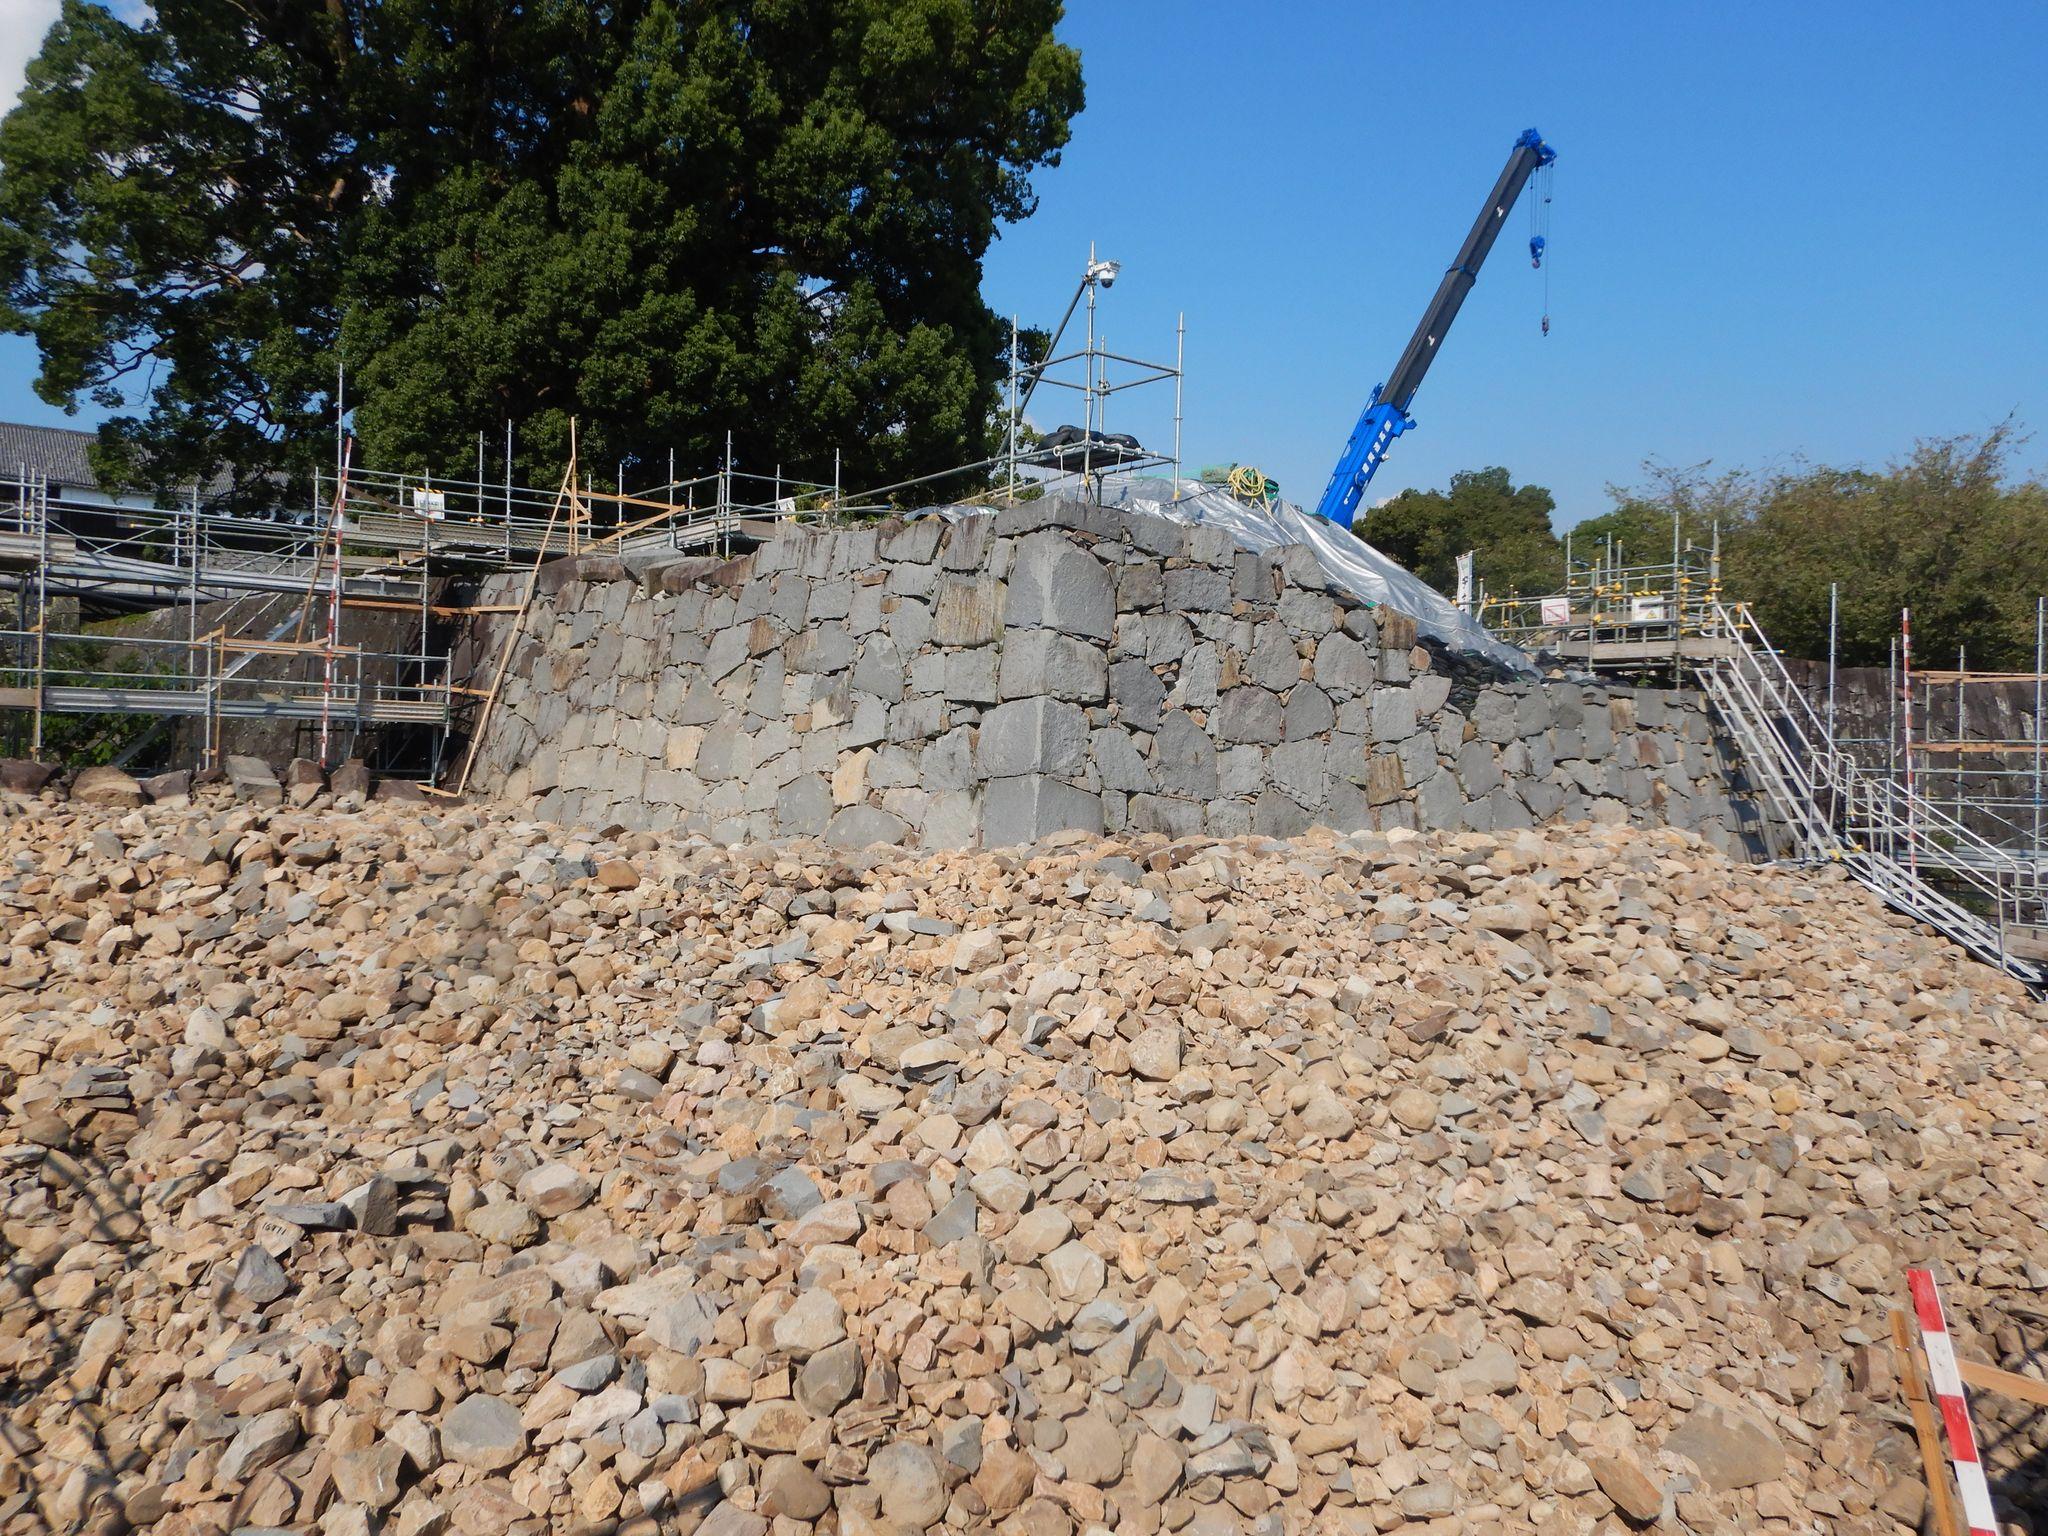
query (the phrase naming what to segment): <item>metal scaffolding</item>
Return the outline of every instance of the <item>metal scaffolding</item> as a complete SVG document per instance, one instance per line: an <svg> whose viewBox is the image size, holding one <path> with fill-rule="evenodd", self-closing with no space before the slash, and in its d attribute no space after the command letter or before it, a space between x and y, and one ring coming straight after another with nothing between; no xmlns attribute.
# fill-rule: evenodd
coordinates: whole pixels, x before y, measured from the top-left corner
<svg viewBox="0 0 2048 1536"><path fill-rule="evenodd" d="M607 489L574 456L555 489L515 485L509 464L491 479L480 446L474 476L394 473L354 466L352 444L339 438L335 470L317 470L306 503L226 513L192 492L167 505L139 508L54 492L46 476L25 464L0 482L0 728L33 758L46 756L49 716L146 716L197 721L201 767L219 758L222 721L294 721L309 738L307 752L328 765L355 751L369 732L400 726L428 732L425 772L437 778L448 736L464 727L486 693L449 676L452 648L435 634L483 608L442 600L450 586L572 555L729 555L761 542L781 523L883 516L924 494L997 502L1156 467L1165 460L1142 452L1108 465L1086 454L1066 467L1025 443L1012 424L1000 454L938 472L848 493L835 472L828 483L740 466L728 438L721 464L700 474L630 490L620 469ZM401 650L364 634L378 614L409 622L412 643ZM1092 369L1114 359L1092 337L1084 355ZM155 616L143 633L120 616Z"/></svg>
<svg viewBox="0 0 2048 1536"><path fill-rule="evenodd" d="M1717 537L1704 548L1684 540L1674 518L1670 557L1641 562L1604 539L1590 553L1567 548L1564 590L1547 596L1481 600L1479 614L1497 636L1566 669L1698 688L1710 699L1741 759L1745 776L1789 857L1842 862L1895 907L1915 914L1983 957L2038 986L2048 980L2048 857L2043 692L2048 679L2048 599L2037 604L2035 670L2020 675L1970 670L1961 655L1954 670L1914 669L1909 614L1903 613L1885 680L1883 733L1857 727L1841 705L1838 629L1839 593L1830 592L1827 659L1805 674L1777 650L1746 605L1723 600ZM1993 713L1970 702L1992 689L2031 691L2031 708L1995 711L2011 728L1990 729Z"/></svg>
<svg viewBox="0 0 2048 1536"><path fill-rule="evenodd" d="M1558 592L1532 597L1476 595L1481 623L1503 639L1527 651L1596 672L1659 673L1675 677L1689 667L1726 656L1728 641L1716 614L1722 595L1718 539L1704 547L1682 539L1675 520L1670 557L1643 561L1606 537L1589 549L1576 549L1567 535L1563 586Z"/></svg>

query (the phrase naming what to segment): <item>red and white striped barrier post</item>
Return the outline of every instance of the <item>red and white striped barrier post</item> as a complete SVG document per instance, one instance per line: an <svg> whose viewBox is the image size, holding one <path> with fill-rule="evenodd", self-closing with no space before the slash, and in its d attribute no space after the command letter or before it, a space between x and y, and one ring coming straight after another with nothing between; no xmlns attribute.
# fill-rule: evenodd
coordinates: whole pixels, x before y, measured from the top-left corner
<svg viewBox="0 0 2048 1536"><path fill-rule="evenodd" d="M1934 1277L1928 1269L1908 1268L1908 1280L1929 1369L1931 1384L1947 1433L1953 1465L1961 1494L1964 1517L1971 1536L1998 1536L1995 1519L1964 1390Z"/></svg>

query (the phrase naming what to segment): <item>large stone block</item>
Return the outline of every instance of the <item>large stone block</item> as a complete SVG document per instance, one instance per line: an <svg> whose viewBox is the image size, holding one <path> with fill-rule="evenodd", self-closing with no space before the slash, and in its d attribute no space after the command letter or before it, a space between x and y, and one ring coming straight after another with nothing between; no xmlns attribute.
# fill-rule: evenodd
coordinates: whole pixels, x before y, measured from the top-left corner
<svg viewBox="0 0 2048 1536"><path fill-rule="evenodd" d="M1488 795L1492 814L1491 825L1493 830L1506 830L1534 826L1535 820L1528 808L1510 786L1502 785Z"/></svg>
<svg viewBox="0 0 2048 1536"><path fill-rule="evenodd" d="M1288 741L1274 748L1269 755L1268 766L1272 783L1298 805L1310 810L1318 809L1327 800L1329 783L1329 746L1319 739Z"/></svg>
<svg viewBox="0 0 2048 1536"><path fill-rule="evenodd" d="M845 621L851 613L856 586L852 579L841 576L812 584L804 618L806 622Z"/></svg>
<svg viewBox="0 0 2048 1536"><path fill-rule="evenodd" d="M1044 695L1088 705L1107 701L1109 664L1103 648L1051 629L1009 629L1004 634L998 682L1000 698L1011 699Z"/></svg>
<svg viewBox="0 0 2048 1536"><path fill-rule="evenodd" d="M1401 763L1406 781L1413 786L1435 770L1438 759L1437 742L1427 733L1419 732L1399 744L1395 751Z"/></svg>
<svg viewBox="0 0 2048 1536"><path fill-rule="evenodd" d="M905 684L905 666L901 650L892 639L885 635L877 635L863 641L858 658L853 664L850 680L851 686L892 703L901 698Z"/></svg>
<svg viewBox="0 0 2048 1536"><path fill-rule="evenodd" d="M1155 766L1154 771L1159 787L1169 793L1205 800L1219 792L1216 745L1204 730L1186 712L1174 711L1165 715L1154 741Z"/></svg>
<svg viewBox="0 0 2048 1536"><path fill-rule="evenodd" d="M1289 590L1281 598L1278 605L1278 616L1282 624L1298 636L1318 640L1336 630L1341 618L1341 610L1334 600L1320 591Z"/></svg>
<svg viewBox="0 0 2048 1536"><path fill-rule="evenodd" d="M843 625L828 622L813 626L786 643L783 653L786 667L791 671L815 673L832 673L845 670L853 661L854 641Z"/></svg>
<svg viewBox="0 0 2048 1536"><path fill-rule="evenodd" d="M858 638L882 631L884 620L882 605L885 594L882 587L878 584L857 586L853 589L844 622L849 634Z"/></svg>
<svg viewBox="0 0 2048 1536"><path fill-rule="evenodd" d="M1184 567L1165 572L1165 604L1175 613L1229 612L1232 602L1229 577L1224 571L1208 567Z"/></svg>
<svg viewBox="0 0 2048 1536"><path fill-rule="evenodd" d="M1252 801L1248 798L1211 801L1205 808L1205 830L1209 836L1222 838L1247 836L1252 830Z"/></svg>
<svg viewBox="0 0 2048 1536"><path fill-rule="evenodd" d="M1243 670L1246 678L1260 687L1280 693L1291 687L1301 678L1301 662L1293 639L1282 626L1274 623L1262 623L1256 627L1256 638L1246 658Z"/></svg>
<svg viewBox="0 0 2048 1536"><path fill-rule="evenodd" d="M1546 781L1533 781L1521 785L1521 796L1534 817L1541 822L1555 818L1563 808L1565 794L1556 784Z"/></svg>
<svg viewBox="0 0 2048 1536"><path fill-rule="evenodd" d="M993 541L994 518L990 516L971 516L952 523L947 527L939 563L943 570L957 572L978 570L985 564Z"/></svg>
<svg viewBox="0 0 2048 1536"><path fill-rule="evenodd" d="M1182 556L1187 549L1189 525L1171 517L1126 511L1119 514L1120 535L1136 548L1158 557L1170 559Z"/></svg>
<svg viewBox="0 0 2048 1536"><path fill-rule="evenodd" d="M919 650L929 640L933 626L933 614L930 605L918 598L890 596L884 603L884 626L888 634L907 654Z"/></svg>
<svg viewBox="0 0 2048 1536"><path fill-rule="evenodd" d="M1481 740L1503 746L1520 734L1518 719L1519 702L1516 696L1498 687L1489 687L1479 694L1473 706L1472 723Z"/></svg>
<svg viewBox="0 0 2048 1536"><path fill-rule="evenodd" d="M945 525L942 519L929 515L894 526L886 524L877 529L878 552L884 561L914 564L928 564L935 558Z"/></svg>
<svg viewBox="0 0 2048 1536"><path fill-rule="evenodd" d="M849 848L901 843L909 836L910 828L901 818L873 806L854 805L843 808L833 815L824 832L825 841L835 846Z"/></svg>
<svg viewBox="0 0 2048 1536"><path fill-rule="evenodd" d="M1049 530L1032 534L1019 542L1009 576L1006 622L1013 627L1040 627L1107 642L1114 637L1116 612L1113 580L1107 568L1088 551L1060 533Z"/></svg>
<svg viewBox="0 0 2048 1536"><path fill-rule="evenodd" d="M1342 697L1357 695L1372 689L1377 683L1377 664L1372 652L1360 642L1342 634L1327 634L1318 642L1314 659L1314 676L1320 686Z"/></svg>
<svg viewBox="0 0 2048 1536"><path fill-rule="evenodd" d="M1418 727L1416 702L1410 688L1383 685L1371 694L1371 735L1374 741L1383 745L1394 745L1406 740L1416 734Z"/></svg>
<svg viewBox="0 0 2048 1536"><path fill-rule="evenodd" d="M1156 787L1151 769L1129 734L1121 728L1111 727L1094 731L1091 742L1091 756L1097 779L1104 789L1122 792L1150 792Z"/></svg>
<svg viewBox="0 0 2048 1536"><path fill-rule="evenodd" d="M1525 738L1539 735L1549 730L1556 722L1550 694L1547 690L1531 686L1518 697L1516 705L1516 733Z"/></svg>
<svg viewBox="0 0 2048 1536"><path fill-rule="evenodd" d="M879 789L912 786L920 783L921 747L890 744L875 749L866 769L869 787Z"/></svg>
<svg viewBox="0 0 2048 1536"><path fill-rule="evenodd" d="M1431 671L1416 676L1410 684L1408 690L1412 697L1416 713L1420 719L1426 720L1434 716L1447 700L1451 690L1451 679L1444 674Z"/></svg>
<svg viewBox="0 0 2048 1536"><path fill-rule="evenodd" d="M1126 614L1120 617L1115 648L1118 658L1135 657L1155 666L1175 663L1187 655L1194 642L1194 634L1187 621L1180 614L1135 615Z"/></svg>
<svg viewBox="0 0 2048 1536"><path fill-rule="evenodd" d="M730 674L746 662L751 652L751 625L723 629L712 635L707 645L702 664L702 674L712 682L717 682ZM597 664L594 669L600 673L608 669Z"/></svg>
<svg viewBox="0 0 2048 1536"><path fill-rule="evenodd" d="M1108 670L1108 693L1110 702L1116 706L1119 719L1126 725L1139 730L1150 731L1157 729L1167 691L1166 686L1149 665L1141 660L1127 659L1112 664Z"/></svg>
<svg viewBox="0 0 2048 1536"><path fill-rule="evenodd" d="M1182 661L1178 677L1169 693L1167 702L1174 707L1194 709L1211 709L1218 705L1220 693L1221 656L1217 646L1211 643L1195 645Z"/></svg>
<svg viewBox="0 0 2048 1536"><path fill-rule="evenodd" d="M1484 738L1464 743L1457 755L1456 772L1468 798L1475 798L1488 794L1503 782L1497 757L1490 744Z"/></svg>
<svg viewBox="0 0 2048 1536"><path fill-rule="evenodd" d="M1201 834L1204 828L1203 804L1197 801L1154 794L1136 794L1131 797L1128 809L1128 824L1136 831L1160 833L1173 838L1191 837Z"/></svg>
<svg viewBox="0 0 2048 1536"><path fill-rule="evenodd" d="M1221 742L1232 743L1245 742L1275 744L1284 739L1284 709L1279 698L1265 688L1244 686L1231 689L1224 694L1213 721L1216 738Z"/></svg>
<svg viewBox="0 0 2048 1536"><path fill-rule="evenodd" d="M1236 549L1232 557L1232 591L1234 599L1268 608L1277 601L1280 588L1278 563L1270 553Z"/></svg>
<svg viewBox="0 0 2048 1536"><path fill-rule="evenodd" d="M1133 561L1120 567L1116 573L1118 609L1121 615L1159 609L1165 600L1165 586L1161 567L1153 561Z"/></svg>
<svg viewBox="0 0 2048 1536"><path fill-rule="evenodd" d="M946 849L970 847L979 833L979 797L966 789L949 789L932 794L923 819L918 828L918 846L928 849Z"/></svg>
<svg viewBox="0 0 2048 1536"><path fill-rule="evenodd" d="M1254 807L1252 823L1253 831L1261 835L1279 838L1291 838L1303 834L1316 821L1311 811L1297 803L1277 788L1270 786L1259 795Z"/></svg>
<svg viewBox="0 0 2048 1536"><path fill-rule="evenodd" d="M1287 740L1295 741L1322 736L1331 731L1335 723L1335 709L1328 695L1314 683L1305 681L1296 684L1287 696L1284 715L1284 735Z"/></svg>
<svg viewBox="0 0 2048 1536"><path fill-rule="evenodd" d="M1072 703L1041 697L1004 702L982 718L976 752L977 767L983 776L990 779L1049 774L1074 775L1081 773L1087 755L1089 728L1085 712Z"/></svg>
<svg viewBox="0 0 2048 1536"><path fill-rule="evenodd" d="M943 695L946 691L947 661L950 656L957 654L973 655L977 652L960 653L947 651L927 650L912 658L907 668L907 685L913 695ZM988 648L977 648L983 652Z"/></svg>
<svg viewBox="0 0 2048 1536"><path fill-rule="evenodd" d="M1464 797L1454 774L1448 768L1439 768L1420 783L1414 796L1420 826L1434 830L1452 830L1460 825Z"/></svg>
<svg viewBox="0 0 2048 1536"><path fill-rule="evenodd" d="M1405 797L1406 785L1400 761L1394 754L1381 753L1372 757L1368 763L1365 788L1368 800L1376 808Z"/></svg>
<svg viewBox="0 0 2048 1536"><path fill-rule="evenodd" d="M898 743L917 743L937 736L946 730L949 720L946 700L938 695L905 699L889 709L888 740Z"/></svg>
<svg viewBox="0 0 2048 1536"><path fill-rule="evenodd" d="M918 564L898 564L889 567L885 587L890 594L926 598L930 596L939 577L935 566Z"/></svg>
<svg viewBox="0 0 2048 1536"><path fill-rule="evenodd" d="M965 703L983 704L997 702L999 651L990 645L964 650L950 650L943 653L943 691L949 699Z"/></svg>
<svg viewBox="0 0 2048 1536"><path fill-rule="evenodd" d="M1076 830L1098 833L1102 830L1102 803L1099 796L1040 773L992 779L982 794L981 841L984 848L1032 843L1057 831Z"/></svg>
<svg viewBox="0 0 2048 1536"><path fill-rule="evenodd" d="M265 760L253 756L229 754L224 761L226 774L238 797L260 804L275 805L284 801L283 789L275 773ZM83 787L91 770L81 774L73 790L74 799L89 800L93 798ZM103 803L141 803L139 789L132 800L108 801Z"/></svg>

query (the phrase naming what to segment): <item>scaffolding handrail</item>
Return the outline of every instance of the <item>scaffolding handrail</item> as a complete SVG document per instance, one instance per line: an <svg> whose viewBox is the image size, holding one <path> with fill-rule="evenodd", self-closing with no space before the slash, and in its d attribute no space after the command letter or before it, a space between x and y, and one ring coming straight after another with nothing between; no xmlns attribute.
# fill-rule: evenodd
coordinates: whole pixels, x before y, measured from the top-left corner
<svg viewBox="0 0 2048 1536"><path fill-rule="evenodd" d="M1834 742L1747 605L1714 603L1715 622L1733 645L1700 670L1701 681L1801 857L1840 862L1892 904L1943 932L1973 953L2037 988L2048 985L2048 969L2015 956L2007 947L2005 930L2021 916L2023 897L2039 898L2041 869L2021 862L1920 795L1868 774ZM1927 883L1912 856L1922 842L1942 853L1942 870L1987 901L1997 920L1990 923ZM1902 844L1909 863L1898 862Z"/></svg>

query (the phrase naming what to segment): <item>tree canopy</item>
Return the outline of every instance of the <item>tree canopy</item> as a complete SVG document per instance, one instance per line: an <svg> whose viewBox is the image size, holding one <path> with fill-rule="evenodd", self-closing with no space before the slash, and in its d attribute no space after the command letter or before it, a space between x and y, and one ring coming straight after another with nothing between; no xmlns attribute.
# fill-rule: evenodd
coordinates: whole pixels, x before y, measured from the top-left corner
<svg viewBox="0 0 2048 1536"><path fill-rule="evenodd" d="M1059 0L531 0L162 0L139 26L85 0L66 0L14 111L0 122L0 325L37 339L43 399L119 411L102 433L103 467L120 478L167 485L231 463L246 475L292 469L331 432L337 364L344 362L366 459L390 467L454 467L471 461L477 432L514 422L526 467L559 466L576 416L587 459L636 467L711 464L730 430L741 465L828 477L836 447L855 481L893 479L970 460L985 452L1007 333L980 298L981 262L1000 225L1034 211L1030 171L1056 162L1083 99L1078 54L1055 38Z"/></svg>
<svg viewBox="0 0 2048 1536"><path fill-rule="evenodd" d="M2009 424L1980 435L1925 440L1883 470L1800 465L1762 474L1659 469L1647 487L1614 490L1614 510L1573 530L1575 541L1592 530L1623 532L1631 550L1649 557L1668 549L1674 509L1685 521L1685 536L1705 544L1718 524L1723 554L1723 588L1731 599L1750 602L1772 641L1791 654L1820 658L1827 653L1829 585L1839 586L1839 658L1847 665L1885 665L1904 608L1912 610L1916 652L1946 666L1961 646L1973 667L2029 670L2033 664L2036 599L2048 592L2048 482L2014 472L2012 459L2023 438Z"/></svg>
<svg viewBox="0 0 2048 1536"><path fill-rule="evenodd" d="M2048 594L2048 481L2015 470L2015 453L2026 439L2009 423L1983 434L1926 440L1883 469L1841 468L1797 462L1763 472L1649 464L1640 486L1609 486L1610 508L1571 527L1572 553L1583 560L1609 538L1626 563L1656 564L1670 559L1675 519L1681 540L1703 548L1720 541L1724 596L1751 604L1767 634L1789 654L1820 658L1827 653L1830 584L1839 586L1838 657L1847 665L1885 665L1902 609L1912 609L1916 653L1950 665L1960 646L1974 668L2026 671L2034 661L2036 599ZM1553 498L1542 486L1515 486L1506 468L1455 473L1447 491L1405 491L1365 514L1359 535L1445 592L1453 590L1456 556L1469 550L1490 597L1543 595L1563 588L1565 543L1550 531Z"/></svg>
<svg viewBox="0 0 2048 1536"><path fill-rule="evenodd" d="M1556 502L1548 489L1534 485L1515 486L1507 468L1493 467L1453 474L1448 491L1407 490L1368 510L1358 531L1365 540L1448 594L1456 584L1455 558L1468 551L1475 552L1475 574L1491 595L1550 592L1560 586L1563 570L1561 546L1550 525Z"/></svg>

